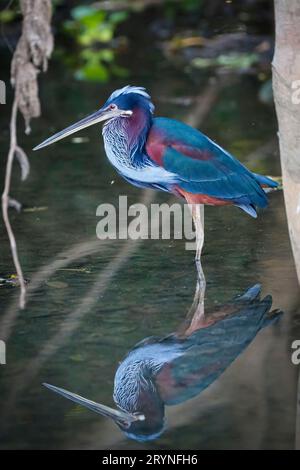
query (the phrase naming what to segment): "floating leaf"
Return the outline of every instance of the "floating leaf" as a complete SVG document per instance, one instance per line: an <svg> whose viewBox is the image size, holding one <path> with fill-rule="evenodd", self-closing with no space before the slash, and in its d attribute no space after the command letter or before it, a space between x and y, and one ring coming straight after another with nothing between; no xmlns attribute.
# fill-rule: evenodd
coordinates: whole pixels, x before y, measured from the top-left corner
<svg viewBox="0 0 300 470"><path fill-rule="evenodd" d="M48 210L48 207L46 206L42 206L38 207L34 206L35 207L28 207L24 209L23 208L23 212L33 213L35 212L39 212L43 211Z"/></svg>
<svg viewBox="0 0 300 470"><path fill-rule="evenodd" d="M82 354L76 354L72 355L68 358L75 362L82 362L86 359L85 358Z"/></svg>
<svg viewBox="0 0 300 470"><path fill-rule="evenodd" d="M67 288L68 286L69 285L65 282L59 281L47 281L46 284L50 287L54 288L59 289Z"/></svg>
<svg viewBox="0 0 300 470"><path fill-rule="evenodd" d="M71 140L72 143L77 144L89 142L89 138L87 137L73 137Z"/></svg>
<svg viewBox="0 0 300 470"><path fill-rule="evenodd" d="M91 272L91 270L87 268L83 268L85 267L81 268L61 268L57 270L62 271L77 272L90 274Z"/></svg>

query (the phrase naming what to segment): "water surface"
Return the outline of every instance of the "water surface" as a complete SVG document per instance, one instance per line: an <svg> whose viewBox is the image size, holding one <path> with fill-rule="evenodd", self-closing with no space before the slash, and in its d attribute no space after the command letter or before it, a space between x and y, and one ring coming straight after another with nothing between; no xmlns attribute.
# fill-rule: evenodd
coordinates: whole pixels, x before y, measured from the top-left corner
<svg viewBox="0 0 300 470"><path fill-rule="evenodd" d="M95 231L97 222L96 207L103 202L117 204L119 194L127 194L131 203L139 202L145 195L118 177L105 158L99 128L86 130L81 135L89 141L75 143L68 139L34 154L30 149L49 135L96 109L113 89L124 85L123 81L113 80L107 85L77 83L55 61L41 81L42 118L32 123L33 133L23 139L21 118L19 123L20 137L31 160L31 174L25 183L19 184L18 167L14 172L12 195L24 204L25 212L11 214L25 276L31 283L26 311L20 312L16 309L17 293L16 288L0 287L0 337L7 338L7 365L0 367L1 413L1 448L157 448L168 449L293 448L295 436L297 370L290 360L292 340L299 338L298 290L288 234L282 192L270 196L270 206L254 220L236 208L205 208L206 239L203 260L207 281L206 308L224 303L253 284L262 283L264 293L273 295L273 306L284 310L285 314L279 323L260 332L250 346L215 383L194 399L167 409L168 426L165 433L153 443L141 444L126 439L116 427L105 419L52 394L40 385L45 381L111 406L114 374L120 360L137 342L151 335L164 335L175 331L184 318L193 299L196 277L192 253L185 250L183 240L148 240L141 242L111 241L97 242ZM251 77L237 76L220 91L209 113L201 124L201 129L247 164L251 170L271 175L280 175L274 109L259 102L257 80ZM143 70L132 71L130 83L145 86L151 93L158 114L185 120L196 111L195 105L183 106L169 101L175 96L199 96L207 84L207 76L201 73L196 81L161 61L151 69L151 80L145 71L153 62L151 57ZM1 225L0 234L1 247L0 276L8 276L14 272L5 231ZM8 134L5 124L9 110L7 105L1 125L1 146L6 149ZM170 196L159 193L153 195L155 202L167 202Z"/></svg>

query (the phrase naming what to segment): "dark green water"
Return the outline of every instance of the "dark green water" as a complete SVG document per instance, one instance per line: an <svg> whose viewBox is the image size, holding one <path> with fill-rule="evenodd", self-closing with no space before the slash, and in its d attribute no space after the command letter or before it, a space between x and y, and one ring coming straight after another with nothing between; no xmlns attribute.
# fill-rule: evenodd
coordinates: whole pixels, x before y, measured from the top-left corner
<svg viewBox="0 0 300 470"><path fill-rule="evenodd" d="M127 440L116 427L105 419L52 394L40 385L44 381L60 386L94 400L111 405L114 374L120 360L137 342L150 335L165 335L174 331L184 318L193 298L195 283L193 253L185 250L182 240L147 240L140 243L128 243L115 240L97 243L95 231L97 222L96 207L103 202L117 203L119 194L128 195L130 203L139 202L143 196L142 191L129 185L118 177L105 158L99 127L81 133L89 142L75 143L68 139L35 154L30 149L46 137L97 108L112 90L126 84L122 81L112 81L106 86L76 82L54 62L41 82L42 118L33 123L31 137L23 137L21 118L19 122L19 139L23 142L31 162L31 172L27 181L19 185L17 165L14 171L12 195L23 203L25 208L40 207L41 211L10 212L25 276L30 280L27 308L22 313L16 309L17 288L0 287L0 339L7 338L7 364L0 367L1 413L1 448L162 448L166 449L265 448L293 448L295 436L297 369L291 362L291 342L299 337L298 290L286 223L282 192L271 195L269 207L254 220L235 208L205 208L206 239L203 260L207 280L206 307L222 304L254 283L261 282L264 294L272 294L274 307L283 309L285 314L279 323L261 332L248 348L218 380L198 397L167 410L168 425L165 433L157 441L143 445ZM211 111L201 125L201 129L247 164L251 170L272 175L280 175L279 158L276 145L276 122L273 108L258 102L258 85L254 78L239 76L220 91ZM157 106L156 113L184 120L197 110L193 104L188 107L168 103L168 98L200 95L208 78L200 75L196 81L163 64L154 66L150 56L143 71L133 71L129 83L146 86ZM1 224L0 233L1 249L0 276L8 276L14 272L5 231ZM7 122L9 105L4 107L1 125L2 171L8 139ZM157 192L155 202L167 201L169 197ZM274 139L275 143L265 150L264 145Z"/></svg>

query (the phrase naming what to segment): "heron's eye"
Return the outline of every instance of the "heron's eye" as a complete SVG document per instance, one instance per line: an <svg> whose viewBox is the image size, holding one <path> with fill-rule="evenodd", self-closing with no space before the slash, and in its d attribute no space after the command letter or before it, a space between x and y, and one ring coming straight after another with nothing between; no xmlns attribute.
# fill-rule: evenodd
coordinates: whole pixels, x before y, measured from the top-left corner
<svg viewBox="0 0 300 470"><path fill-rule="evenodd" d="M117 105L115 104L110 104L109 107L110 110L114 110L117 109Z"/></svg>

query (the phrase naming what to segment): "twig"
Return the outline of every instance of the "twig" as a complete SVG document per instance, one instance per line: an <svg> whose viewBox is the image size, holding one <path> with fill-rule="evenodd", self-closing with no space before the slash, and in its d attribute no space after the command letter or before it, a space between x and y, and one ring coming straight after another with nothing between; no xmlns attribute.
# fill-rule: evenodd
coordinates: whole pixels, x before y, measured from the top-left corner
<svg viewBox="0 0 300 470"><path fill-rule="evenodd" d="M8 211L10 197L9 197L11 182L12 167L15 154L17 147L16 125L17 117L17 111L18 107L17 98L15 97L13 102L10 125L10 146L7 160L5 177L4 190L2 196L2 210L3 218L9 239L11 250L13 260L20 284L20 292L19 305L21 309L24 309L25 305L26 288L25 281L19 259L18 254L16 241L9 218Z"/></svg>

